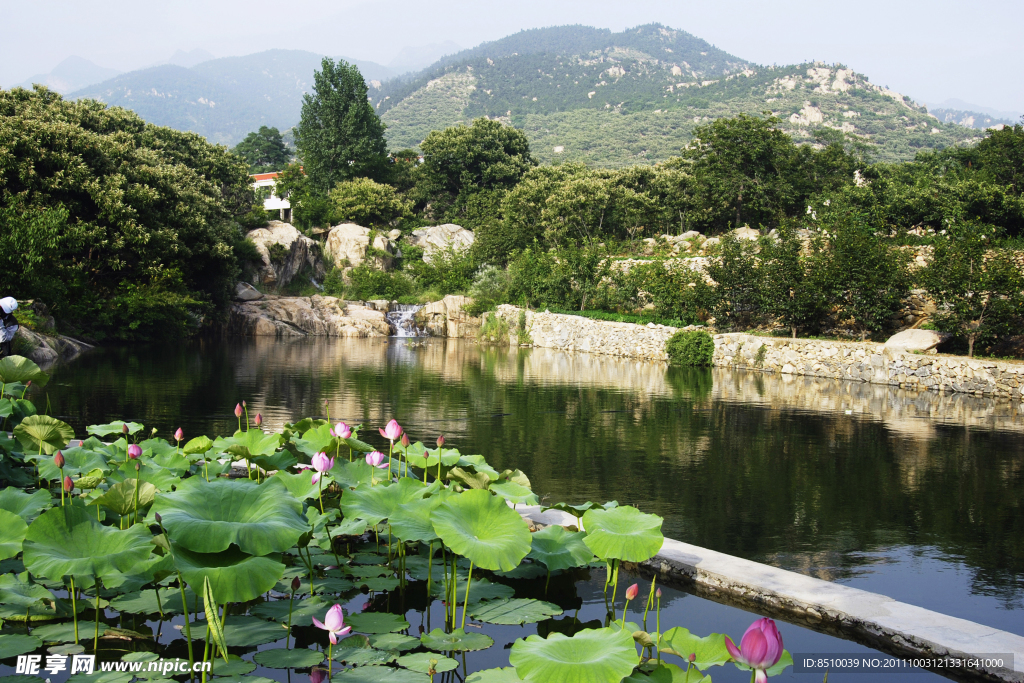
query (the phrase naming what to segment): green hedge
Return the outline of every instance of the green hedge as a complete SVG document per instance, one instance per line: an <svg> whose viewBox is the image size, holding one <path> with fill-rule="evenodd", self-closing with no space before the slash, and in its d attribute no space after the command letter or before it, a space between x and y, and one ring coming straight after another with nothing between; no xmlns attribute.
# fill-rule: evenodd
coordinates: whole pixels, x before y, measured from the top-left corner
<svg viewBox="0 0 1024 683"><path fill-rule="evenodd" d="M674 334L666 343L665 349L671 365L680 366L689 366L706 367L712 365L714 349L714 342L712 337L708 332L701 330L681 331Z"/></svg>

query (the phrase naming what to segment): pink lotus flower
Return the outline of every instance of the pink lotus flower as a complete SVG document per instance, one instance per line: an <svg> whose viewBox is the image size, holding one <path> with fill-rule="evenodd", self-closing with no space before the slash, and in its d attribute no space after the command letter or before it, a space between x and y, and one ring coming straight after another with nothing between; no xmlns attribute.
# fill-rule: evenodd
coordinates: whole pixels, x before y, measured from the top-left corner
<svg viewBox="0 0 1024 683"><path fill-rule="evenodd" d="M330 681L329 673L321 668L317 667L311 668L309 678L311 683L324 683L324 681Z"/></svg>
<svg viewBox="0 0 1024 683"><path fill-rule="evenodd" d="M63 468L65 464L65 459L61 451L59 449L55 454L53 459L54 463L57 468Z"/></svg>
<svg viewBox="0 0 1024 683"><path fill-rule="evenodd" d="M352 437L352 428L343 422L338 422L331 431L332 435L338 438L347 439Z"/></svg>
<svg viewBox="0 0 1024 683"><path fill-rule="evenodd" d="M343 636L347 634L351 631L351 626L344 626L344 617L341 604L336 604L327 611L324 622L321 622L314 617L312 619L314 625L321 629L328 631L331 644L338 644L338 636Z"/></svg>
<svg viewBox="0 0 1024 683"><path fill-rule="evenodd" d="M725 645L730 655L736 663L754 670L756 683L767 683L767 677L766 670L773 666L780 660L783 650L783 643L782 638L773 620L768 618L761 618L754 622L743 635L739 649L727 635L725 639Z"/></svg>
<svg viewBox="0 0 1024 683"><path fill-rule="evenodd" d="M130 459L138 459L142 454L142 450L140 446L136 444L131 444L127 450L127 454Z"/></svg>
<svg viewBox="0 0 1024 683"><path fill-rule="evenodd" d="M258 428L262 426L263 420L261 413L257 413L254 419L255 426Z"/></svg>
<svg viewBox="0 0 1024 683"><path fill-rule="evenodd" d="M379 431L382 436L393 442L400 438L403 432L401 426L393 418L386 426L385 428L379 428Z"/></svg>
<svg viewBox="0 0 1024 683"><path fill-rule="evenodd" d="M236 408L234 409L234 413L237 419L241 417L243 413L243 409L241 404L236 404Z"/></svg>
<svg viewBox="0 0 1024 683"><path fill-rule="evenodd" d="M404 448L408 448L410 445L410 441L407 434L403 432L401 439L401 443Z"/></svg>
<svg viewBox="0 0 1024 683"><path fill-rule="evenodd" d="M365 459L367 463L374 467L381 468L388 468L387 458L384 454L378 451L374 451L367 454Z"/></svg>
<svg viewBox="0 0 1024 683"><path fill-rule="evenodd" d="M334 458L328 458L324 452L318 452L311 458L311 467L316 471L313 475L311 481L314 485L318 483L323 473L328 471L334 467Z"/></svg>
<svg viewBox="0 0 1024 683"><path fill-rule="evenodd" d="M66 493L70 493L74 488L74 483L70 476L65 476L63 482L63 488Z"/></svg>
<svg viewBox="0 0 1024 683"><path fill-rule="evenodd" d="M639 588L637 583L635 583L626 590L625 596L627 601L631 601L637 597Z"/></svg>
<svg viewBox="0 0 1024 683"><path fill-rule="evenodd" d="M438 448L440 448L444 445L445 441L445 437L442 435L437 438L436 443Z"/></svg>
<svg viewBox="0 0 1024 683"><path fill-rule="evenodd" d="M184 439L184 435L183 431L180 427L175 431L174 436L175 440L179 442Z"/></svg>

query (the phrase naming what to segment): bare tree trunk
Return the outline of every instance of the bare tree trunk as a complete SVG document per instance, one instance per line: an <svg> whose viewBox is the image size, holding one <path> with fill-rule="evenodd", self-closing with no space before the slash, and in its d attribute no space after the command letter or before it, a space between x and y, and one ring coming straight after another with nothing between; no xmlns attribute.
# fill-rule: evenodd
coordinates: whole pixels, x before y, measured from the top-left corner
<svg viewBox="0 0 1024 683"><path fill-rule="evenodd" d="M969 357L973 359L973 351L975 339L976 334L968 334L969 353Z"/></svg>
<svg viewBox="0 0 1024 683"><path fill-rule="evenodd" d="M793 340L797 337L797 326L793 325L791 325L791 331Z"/></svg>

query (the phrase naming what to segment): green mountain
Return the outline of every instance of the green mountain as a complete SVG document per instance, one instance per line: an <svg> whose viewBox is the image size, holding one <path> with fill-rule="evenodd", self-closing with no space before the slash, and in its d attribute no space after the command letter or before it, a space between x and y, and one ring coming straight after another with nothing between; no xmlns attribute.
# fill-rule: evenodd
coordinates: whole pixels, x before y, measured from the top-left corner
<svg viewBox="0 0 1024 683"><path fill-rule="evenodd" d="M322 55L297 50L270 50L250 55L209 60L188 68L172 65L162 65L125 74L71 93L69 99L90 98L133 110L148 121L180 130L188 130L202 134L212 142L233 145L262 125L273 126L283 129L293 126L299 118L303 94L310 90L314 71L320 68ZM358 66L368 81L378 81L395 76L394 72L376 63L350 60Z"/></svg>
<svg viewBox="0 0 1024 683"><path fill-rule="evenodd" d="M653 24L617 32L573 25L526 31L449 56L413 78L388 81L374 94L374 103L388 127L387 135L391 148L416 147L429 132L482 116L504 120L526 131L535 155L544 162L577 161L608 167L666 160L688 142L694 127L719 117L771 111L798 141L813 139L814 130L824 127L838 128L868 144L875 160L911 159L918 151L980 140L981 132L940 121L907 97L871 83L867 77L841 65L816 63L779 67L762 67L733 56L688 33Z"/></svg>

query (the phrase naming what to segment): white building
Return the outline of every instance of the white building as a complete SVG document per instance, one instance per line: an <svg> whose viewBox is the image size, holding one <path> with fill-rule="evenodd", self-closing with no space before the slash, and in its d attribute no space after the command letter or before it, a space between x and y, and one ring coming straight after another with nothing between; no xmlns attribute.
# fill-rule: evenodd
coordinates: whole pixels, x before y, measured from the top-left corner
<svg viewBox="0 0 1024 683"><path fill-rule="evenodd" d="M280 219L285 222L291 223L291 209L290 202L286 199L278 197L275 192L276 184L276 180L279 174L278 172L252 174L253 184L253 188L257 189L269 187L271 190L270 195L263 202L264 209L268 211L273 210L280 210Z"/></svg>

